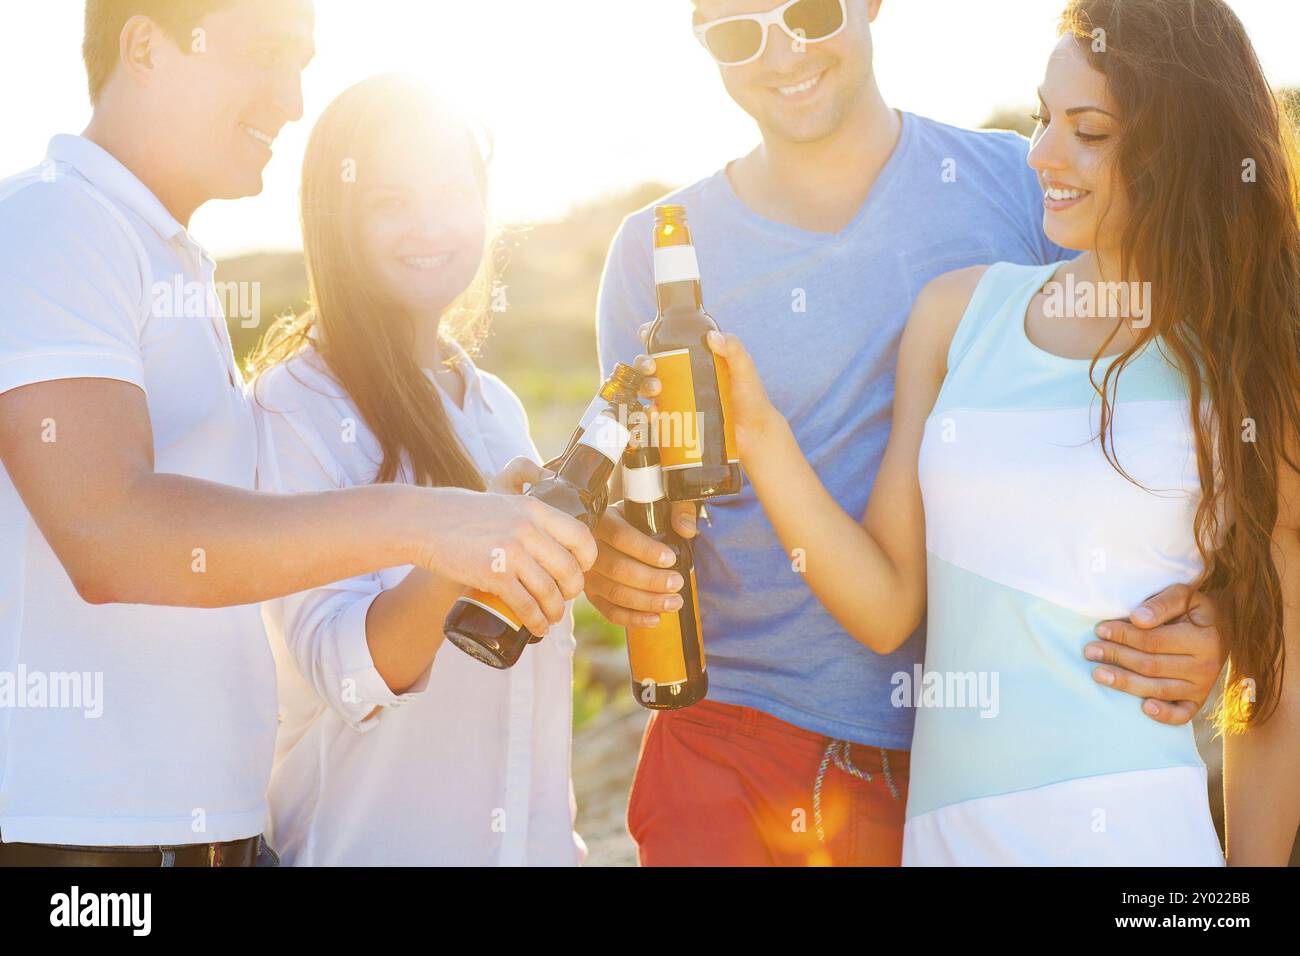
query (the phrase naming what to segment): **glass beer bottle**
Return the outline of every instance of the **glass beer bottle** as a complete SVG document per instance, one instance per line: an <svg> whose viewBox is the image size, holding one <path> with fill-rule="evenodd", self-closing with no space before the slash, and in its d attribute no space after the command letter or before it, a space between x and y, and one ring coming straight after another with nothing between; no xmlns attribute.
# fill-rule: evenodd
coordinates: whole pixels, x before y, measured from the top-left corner
<svg viewBox="0 0 1300 956"><path fill-rule="evenodd" d="M685 584L680 592L684 605L676 612L661 612L659 624L651 628L627 627L627 638L632 692L640 705L653 710L683 709L705 698L708 686L691 541L681 537L671 528L671 504L667 498L657 449L634 438L623 458L624 517L639 531L668 546L678 558L672 569L681 575Z"/></svg>
<svg viewBox="0 0 1300 956"><path fill-rule="evenodd" d="M555 471L578 443L582 435L594 420L596 416L607 409L620 406L635 410L641 407L637 393L642 379L641 375L629 365L620 363L615 366L610 375L602 384L593 400L584 413L562 453L545 466Z"/></svg>
<svg viewBox="0 0 1300 956"><path fill-rule="evenodd" d="M730 410L730 388L725 363L718 364L705 338L708 332L719 328L704 308L697 257L683 206L657 206L654 233L654 262L658 313L648 335L648 353L654 358L662 390L656 401L657 411L654 424L668 498L673 501L697 500L740 493L743 482Z"/></svg>
<svg viewBox="0 0 1300 956"><path fill-rule="evenodd" d="M615 366L610 375L602 384L593 400L585 411L562 453L556 458L545 463L543 467L548 470L558 472L569 455L578 444L582 436L598 415L611 408L641 409L638 391L643 377L630 366L620 363ZM608 487L607 485L598 509L603 513L608 503ZM533 635L528 642L534 644L542 641L545 635Z"/></svg>
<svg viewBox="0 0 1300 956"><path fill-rule="evenodd" d="M605 509L608 498L608 483L631 437L627 423L633 410L621 404L611 404L596 416L560 466L558 474L537 483L526 493L595 529ZM453 605L444 622L444 632L448 641L482 662L499 669L512 668L534 637L503 600L490 593L471 588ZM625 365L626 373L636 376L633 395L639 383L639 374Z"/></svg>

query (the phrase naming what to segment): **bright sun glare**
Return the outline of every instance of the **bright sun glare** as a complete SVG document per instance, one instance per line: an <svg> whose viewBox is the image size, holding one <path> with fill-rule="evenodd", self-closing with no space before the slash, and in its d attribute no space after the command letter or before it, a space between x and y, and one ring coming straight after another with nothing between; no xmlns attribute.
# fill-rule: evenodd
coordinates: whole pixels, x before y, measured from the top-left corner
<svg viewBox="0 0 1300 956"><path fill-rule="evenodd" d="M703 177L752 147L757 137L750 121L727 97L711 61L694 39L686 0L316 0L318 57L304 77L305 118L282 133L260 197L235 203L211 203L194 218L194 231L218 255L299 246L295 190L309 126L334 96L353 83L380 72L412 71L489 128L494 138L493 193L497 218L508 221L554 217L586 199L652 179L678 185ZM999 107L1028 105L1053 42L1055 19L1065 0L998 0L987 15L973 17L971 0L886 0L874 30L877 76L890 104L954 124L977 125ZM0 31L0 80L10 89L39 87L40 95L6 103L6 135L0 143L0 169L7 173L37 164L53 132L80 132L88 116L79 51L81 2L59 0L35 6L22 30ZM1274 0L1232 0L1258 46L1265 67L1277 85L1300 85L1300 62L1292 53L1300 25L1300 5ZM776 0L755 0L755 9L776 5Z"/></svg>

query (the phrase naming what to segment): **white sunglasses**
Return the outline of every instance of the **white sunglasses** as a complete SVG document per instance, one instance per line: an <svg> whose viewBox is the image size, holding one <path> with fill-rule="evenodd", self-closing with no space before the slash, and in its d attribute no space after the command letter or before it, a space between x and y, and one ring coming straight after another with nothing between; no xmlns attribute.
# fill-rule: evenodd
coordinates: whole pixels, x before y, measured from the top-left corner
<svg viewBox="0 0 1300 956"><path fill-rule="evenodd" d="M768 12L725 17L695 26L695 33L700 42L719 64L727 66L740 66L761 58L766 50L769 28L776 24L793 40L799 43L813 43L827 40L839 34L847 24L846 0L791 0Z"/></svg>

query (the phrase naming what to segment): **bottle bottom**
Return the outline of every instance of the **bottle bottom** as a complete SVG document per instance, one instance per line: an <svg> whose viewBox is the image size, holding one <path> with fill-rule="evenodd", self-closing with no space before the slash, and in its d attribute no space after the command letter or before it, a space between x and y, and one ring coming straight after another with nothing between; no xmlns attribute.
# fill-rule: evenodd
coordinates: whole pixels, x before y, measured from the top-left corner
<svg viewBox="0 0 1300 956"><path fill-rule="evenodd" d="M476 605L461 601L454 606L444 625L444 635L448 641L476 660L498 669L509 669L518 661L533 635L525 629L511 630L499 618Z"/></svg>
<svg viewBox="0 0 1300 956"><path fill-rule="evenodd" d="M725 467L698 467L674 469L664 473L666 494L671 501L691 501L739 494L744 486L739 464L732 464Z"/></svg>
<svg viewBox="0 0 1300 956"><path fill-rule="evenodd" d="M656 684L650 681L643 683L632 680L630 685L633 696L642 707L650 710L663 711L684 709L705 699L708 691L708 677L705 671L697 682L686 681L674 684Z"/></svg>

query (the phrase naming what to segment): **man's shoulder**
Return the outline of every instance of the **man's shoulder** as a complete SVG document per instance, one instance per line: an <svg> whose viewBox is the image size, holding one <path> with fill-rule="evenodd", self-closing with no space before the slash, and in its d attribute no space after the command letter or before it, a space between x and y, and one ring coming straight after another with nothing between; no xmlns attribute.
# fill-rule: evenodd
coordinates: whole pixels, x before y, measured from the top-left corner
<svg viewBox="0 0 1300 956"><path fill-rule="evenodd" d="M1028 153L1030 142L1024 136L1014 130L990 129L974 129L952 125L934 119L913 114L911 118L915 125L918 140L924 144L949 149L956 148L967 152L1012 158L1023 161Z"/></svg>
<svg viewBox="0 0 1300 956"><path fill-rule="evenodd" d="M22 235L24 242L62 241L60 237L68 235L84 237L105 233L116 236L123 232L132 233L131 226L121 212L85 180L55 164L48 163L0 180L0 236Z"/></svg>

